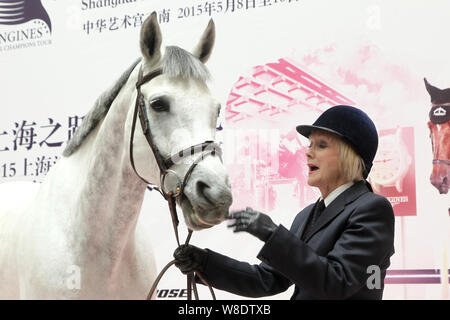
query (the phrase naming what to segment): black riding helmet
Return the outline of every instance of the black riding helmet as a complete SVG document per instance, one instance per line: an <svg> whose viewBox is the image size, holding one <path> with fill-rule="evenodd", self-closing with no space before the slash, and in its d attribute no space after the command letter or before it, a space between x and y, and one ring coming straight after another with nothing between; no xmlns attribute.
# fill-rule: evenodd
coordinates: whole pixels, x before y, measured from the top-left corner
<svg viewBox="0 0 450 320"><path fill-rule="evenodd" d="M341 105L337 105L323 112L312 125L300 125L296 127L297 131L304 136L308 138L311 133L314 129L318 129L330 132L336 134L349 143L361 157L365 164L366 170L362 173L365 180L370 171L378 146L378 136L376 128L373 122L366 113L359 109L351 106Z"/></svg>

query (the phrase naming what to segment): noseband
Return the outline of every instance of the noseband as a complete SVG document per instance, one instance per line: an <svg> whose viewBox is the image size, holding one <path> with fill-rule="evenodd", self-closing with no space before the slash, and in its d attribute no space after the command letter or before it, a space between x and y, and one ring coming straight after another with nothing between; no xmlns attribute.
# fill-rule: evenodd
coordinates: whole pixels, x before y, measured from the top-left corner
<svg viewBox="0 0 450 320"><path fill-rule="evenodd" d="M441 164L450 165L450 160L434 159L432 160L432 164L439 164L437 165Z"/></svg>
<svg viewBox="0 0 450 320"><path fill-rule="evenodd" d="M219 145L213 141L207 141L187 148L165 159L154 143L150 128L149 115L146 108L144 97L141 91L141 86L156 77L163 74L162 69L159 68L143 76L142 66L138 74L138 80L136 84L137 93L133 116L130 139L130 160L132 168L138 177L147 184L153 186L168 202L175 234L178 246L180 246L178 231L178 226L179 222L176 209L176 198L184 194L184 189L193 171L199 162L209 155L213 156L218 155L221 159L222 151ZM155 184L149 182L138 173L135 167L133 155L133 145L135 129L138 115L139 117L143 133L154 155L160 171L160 184L161 188L156 187ZM195 154L200 153L202 154L195 159L187 171L182 181L178 177L176 173L170 169L176 164L178 159ZM195 275L192 273L187 275L187 288L188 300L191 300L191 290L193 289L196 298L198 301L198 293L194 279ZM156 279L146 299L151 299L151 298L162 276L175 261L175 259L165 266ZM168 175L174 175L178 181L175 187L170 190L165 185L166 179ZM215 299L214 290L199 272L195 272L198 277L208 286L214 300ZM188 244L193 231L189 229L185 245ZM199 222L208 227L210 226L201 221Z"/></svg>

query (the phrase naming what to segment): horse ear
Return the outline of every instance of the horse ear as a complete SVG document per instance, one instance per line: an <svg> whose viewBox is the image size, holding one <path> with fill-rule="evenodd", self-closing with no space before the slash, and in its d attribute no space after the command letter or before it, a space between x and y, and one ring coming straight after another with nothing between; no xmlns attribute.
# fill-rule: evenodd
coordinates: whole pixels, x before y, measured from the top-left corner
<svg viewBox="0 0 450 320"><path fill-rule="evenodd" d="M199 42L196 47L193 51L193 55L197 57L198 59L204 63L208 60L211 54L214 45L215 39L215 26L214 22L211 18Z"/></svg>
<svg viewBox="0 0 450 320"><path fill-rule="evenodd" d="M436 97L440 94L441 90L439 88L435 87L428 83L427 79L425 77L424 80L426 89L428 92L431 98L431 101L435 100Z"/></svg>
<svg viewBox="0 0 450 320"><path fill-rule="evenodd" d="M146 18L141 28L140 37L140 48L143 55L146 60L150 63L155 62L159 60L161 56L161 52L160 50L162 41L162 37L160 28L158 23L157 16L155 10L150 16Z"/></svg>

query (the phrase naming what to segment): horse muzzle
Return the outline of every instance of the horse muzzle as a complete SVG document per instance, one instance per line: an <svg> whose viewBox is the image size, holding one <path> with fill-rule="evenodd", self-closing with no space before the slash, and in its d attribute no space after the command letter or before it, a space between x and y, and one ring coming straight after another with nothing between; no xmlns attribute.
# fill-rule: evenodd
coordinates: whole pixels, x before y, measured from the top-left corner
<svg viewBox="0 0 450 320"><path fill-rule="evenodd" d="M448 193L449 185L449 174L448 169L446 173L447 174L441 174L443 175L433 173L430 178L430 181L433 186L437 188L440 194L446 194Z"/></svg>
<svg viewBox="0 0 450 320"><path fill-rule="evenodd" d="M189 229L196 231L204 229L210 228L224 221L227 215L231 204L231 200L225 203L222 201L216 205L212 205L208 208L204 208L184 195L179 198L178 204L182 209L183 214L185 222Z"/></svg>

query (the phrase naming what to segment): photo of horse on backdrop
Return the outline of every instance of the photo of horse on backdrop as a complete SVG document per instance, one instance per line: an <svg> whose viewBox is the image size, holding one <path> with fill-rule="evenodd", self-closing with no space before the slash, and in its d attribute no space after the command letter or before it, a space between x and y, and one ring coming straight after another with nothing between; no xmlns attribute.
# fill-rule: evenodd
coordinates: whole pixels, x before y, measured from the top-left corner
<svg viewBox="0 0 450 320"><path fill-rule="evenodd" d="M156 13L154 11L143 23L140 33L140 49L143 56L131 65L111 88L100 96L64 150L63 156L48 174L41 185L30 182L15 182L0 184L0 299L145 299L156 277L156 263L148 237L139 226L139 217L148 181L157 186L171 205L177 204L182 210L186 225L193 231L209 228L225 220L232 198L229 178L221 159L220 147L214 142L220 105L212 95L206 83L210 75L204 64L210 56L215 40L215 26L211 19L192 54L176 46L164 47ZM80 285L76 290L67 285L68 271L75 269L80 271Z"/></svg>
<svg viewBox="0 0 450 320"><path fill-rule="evenodd" d="M428 126L430 130L430 136L432 144L433 160L432 159L433 169L430 178L431 184L438 189L440 194L447 194L450 182L450 88L444 89L440 89L431 85L426 79L424 79L426 88L430 96L431 102L431 108L429 114Z"/></svg>

